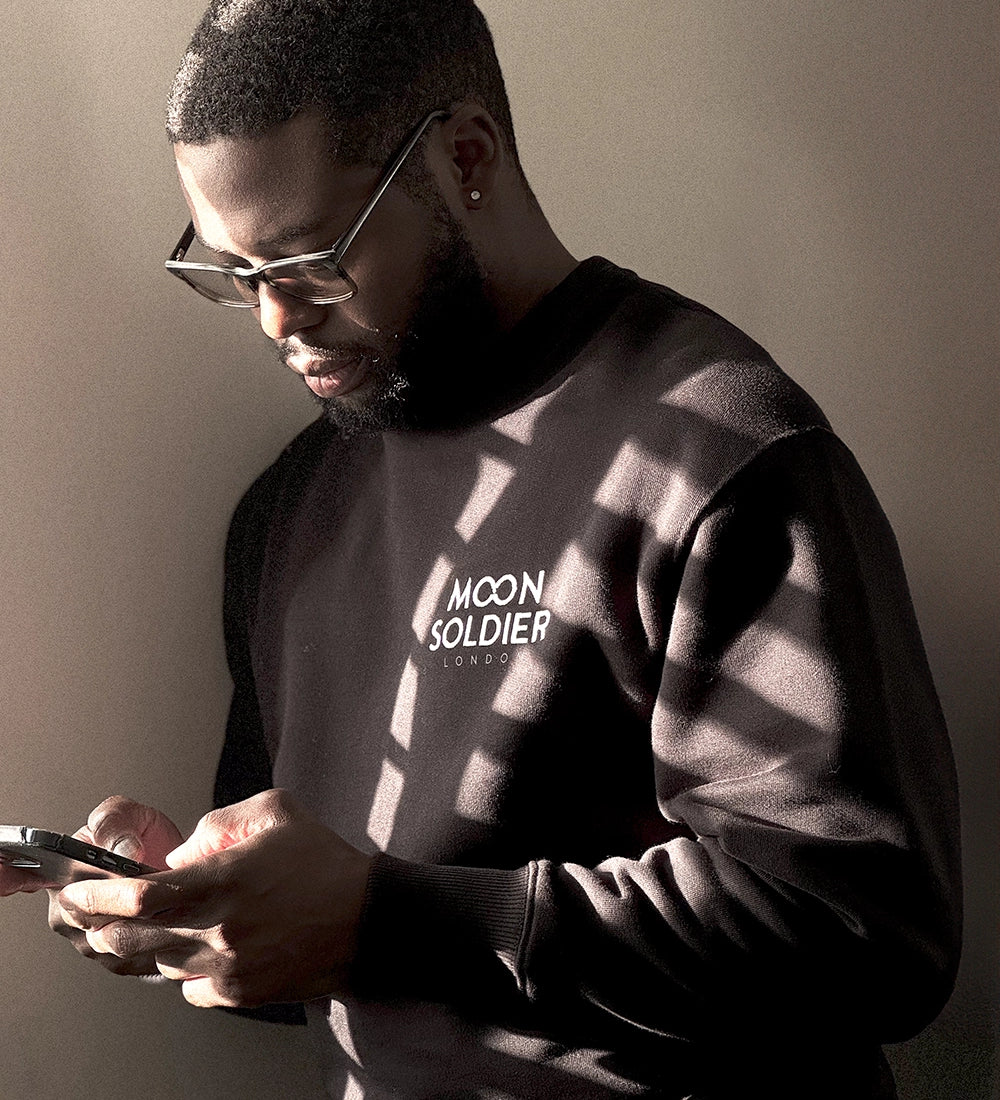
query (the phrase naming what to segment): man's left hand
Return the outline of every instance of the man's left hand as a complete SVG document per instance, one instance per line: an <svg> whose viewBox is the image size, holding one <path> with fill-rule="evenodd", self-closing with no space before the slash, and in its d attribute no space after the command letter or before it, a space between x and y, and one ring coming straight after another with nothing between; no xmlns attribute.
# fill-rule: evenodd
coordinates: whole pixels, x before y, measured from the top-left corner
<svg viewBox="0 0 1000 1100"><path fill-rule="evenodd" d="M162 975L181 982L185 999L197 1006L253 1007L263 1003L301 1001L345 991L357 943L359 923L371 860L299 808L285 791L271 790L204 816L191 836L165 858L171 870L144 877L81 881L67 886L58 897L66 922L84 930L92 949L126 959L152 952Z"/></svg>

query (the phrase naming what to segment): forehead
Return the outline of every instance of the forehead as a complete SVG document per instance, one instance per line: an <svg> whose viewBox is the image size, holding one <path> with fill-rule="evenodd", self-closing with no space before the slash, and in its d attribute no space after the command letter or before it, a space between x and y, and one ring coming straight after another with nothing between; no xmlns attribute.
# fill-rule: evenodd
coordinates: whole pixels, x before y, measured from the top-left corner
<svg viewBox="0 0 1000 1100"><path fill-rule="evenodd" d="M174 150L181 183L200 236L212 247L250 258L263 257L265 249L279 247L350 216L365 198L375 171L367 166L338 166L329 159L327 135L321 118L304 112L258 136L219 138L205 144L176 144Z"/></svg>

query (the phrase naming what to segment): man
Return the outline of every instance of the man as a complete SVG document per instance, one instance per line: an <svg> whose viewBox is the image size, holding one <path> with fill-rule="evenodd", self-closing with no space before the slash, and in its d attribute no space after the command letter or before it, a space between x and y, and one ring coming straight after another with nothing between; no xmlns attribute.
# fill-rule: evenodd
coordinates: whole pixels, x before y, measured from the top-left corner
<svg viewBox="0 0 1000 1100"><path fill-rule="evenodd" d="M141 879L77 884L52 897L52 925L112 969L175 979L193 1005L304 1004L332 1097L886 1097L894 1094L879 1044L912 1035L940 1009L955 973L959 895L952 763L891 533L861 474L814 404L749 339L708 310L597 258L578 263L554 236L522 175L502 81L484 20L469 2L219 0L201 22L175 81L167 123L193 220L167 266L208 299L249 309L324 409L245 496L232 522L226 560L226 638L235 691L212 812L186 841L161 812L118 798L98 806L83 835L169 870Z"/></svg>

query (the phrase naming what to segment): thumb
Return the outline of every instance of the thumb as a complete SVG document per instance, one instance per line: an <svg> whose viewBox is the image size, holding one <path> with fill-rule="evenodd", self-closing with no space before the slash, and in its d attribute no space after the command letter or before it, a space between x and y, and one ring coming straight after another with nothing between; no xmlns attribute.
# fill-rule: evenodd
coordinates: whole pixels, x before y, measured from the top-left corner
<svg viewBox="0 0 1000 1100"><path fill-rule="evenodd" d="M189 838L166 855L165 862L171 868L179 868L210 855L223 851L287 821L294 810L285 791L271 790L257 794L241 802L217 809L203 816Z"/></svg>
<svg viewBox="0 0 1000 1100"><path fill-rule="evenodd" d="M214 811L201 818L192 834L184 842L165 855L165 862L169 868L176 869L189 865L208 856L225 850L247 838L246 829L234 829L223 811Z"/></svg>
<svg viewBox="0 0 1000 1100"><path fill-rule="evenodd" d="M102 802L89 816L87 827L79 833L89 832L92 842L129 858L145 862L159 868L163 866L163 855L175 846L182 836L171 820L154 808L120 796L116 796Z"/></svg>

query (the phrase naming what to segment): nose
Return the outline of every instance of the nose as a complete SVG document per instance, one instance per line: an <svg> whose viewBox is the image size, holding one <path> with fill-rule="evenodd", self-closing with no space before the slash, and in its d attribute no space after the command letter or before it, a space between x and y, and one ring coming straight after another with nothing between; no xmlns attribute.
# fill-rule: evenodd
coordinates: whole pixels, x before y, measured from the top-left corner
<svg viewBox="0 0 1000 1100"><path fill-rule="evenodd" d="M304 329L315 327L325 319L327 307L299 299L288 295L265 283L261 282L258 288L259 298L259 305L256 311L259 323L264 333L273 340L285 339Z"/></svg>

